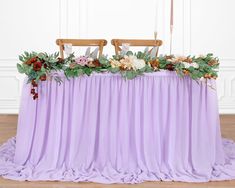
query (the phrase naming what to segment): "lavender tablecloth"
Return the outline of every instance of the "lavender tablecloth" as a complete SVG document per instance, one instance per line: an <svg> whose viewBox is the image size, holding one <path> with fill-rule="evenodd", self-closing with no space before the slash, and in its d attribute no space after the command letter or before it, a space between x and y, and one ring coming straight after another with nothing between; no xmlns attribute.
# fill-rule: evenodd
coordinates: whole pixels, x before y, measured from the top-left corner
<svg viewBox="0 0 235 188"><path fill-rule="evenodd" d="M222 180L235 179L235 143L228 140L222 140L221 136L216 91L208 86L204 82L199 84L189 78L180 78L173 72L163 71L165 72L150 73L131 80L125 80L118 74L95 74L91 76L82 76L69 81L65 79L61 85L52 80L39 83L39 100L33 101L30 92L30 85L24 83L16 138L12 138L0 147L0 175L6 178L17 180L54 180L79 182L84 181L107 183L136 183L144 181L156 181L160 180L167 181L204 182L212 180ZM214 81L208 81L209 84L215 85Z"/></svg>

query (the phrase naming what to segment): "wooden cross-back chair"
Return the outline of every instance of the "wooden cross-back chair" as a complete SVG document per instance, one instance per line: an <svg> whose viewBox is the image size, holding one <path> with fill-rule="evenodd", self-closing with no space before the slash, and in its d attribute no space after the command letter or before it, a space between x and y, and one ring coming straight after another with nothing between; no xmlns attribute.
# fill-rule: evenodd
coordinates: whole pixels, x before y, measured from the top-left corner
<svg viewBox="0 0 235 188"><path fill-rule="evenodd" d="M64 58L64 44L72 44L72 46L98 46L99 48L99 56L101 56L103 51L103 47L107 44L107 41L104 39L58 39L57 38L56 43L59 46L60 50L60 54L61 58Z"/></svg>
<svg viewBox="0 0 235 188"><path fill-rule="evenodd" d="M112 46L113 44L115 48L115 52L117 56L118 55L122 49L119 47L123 45L121 44L129 44L129 46L142 46L149 47L149 46L153 47L157 47L156 56L158 55L158 50L159 46L163 45L161 40L149 40L139 39L141 40L135 39L112 39L111 42ZM150 52L152 49L154 48L150 49Z"/></svg>

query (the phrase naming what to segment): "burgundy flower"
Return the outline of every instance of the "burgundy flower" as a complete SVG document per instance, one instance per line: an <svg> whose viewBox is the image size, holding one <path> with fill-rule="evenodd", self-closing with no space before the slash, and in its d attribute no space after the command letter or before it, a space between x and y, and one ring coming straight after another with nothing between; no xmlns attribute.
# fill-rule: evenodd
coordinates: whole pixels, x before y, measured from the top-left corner
<svg viewBox="0 0 235 188"><path fill-rule="evenodd" d="M46 63L43 64L43 65L45 69L48 67Z"/></svg>
<svg viewBox="0 0 235 188"><path fill-rule="evenodd" d="M42 66L42 62L38 61L39 62L35 62L33 65L33 70L38 71L40 71Z"/></svg>
<svg viewBox="0 0 235 188"><path fill-rule="evenodd" d="M63 63L65 61L61 58L58 58L57 64L58 63Z"/></svg>
<svg viewBox="0 0 235 188"><path fill-rule="evenodd" d="M167 64L166 67L167 70L172 71L174 70L174 65L172 64Z"/></svg>

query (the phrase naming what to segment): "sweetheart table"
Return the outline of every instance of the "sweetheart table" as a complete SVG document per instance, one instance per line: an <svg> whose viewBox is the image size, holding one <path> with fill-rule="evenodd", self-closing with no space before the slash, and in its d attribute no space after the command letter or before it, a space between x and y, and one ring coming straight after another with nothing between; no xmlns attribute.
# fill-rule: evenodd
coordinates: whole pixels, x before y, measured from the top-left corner
<svg viewBox="0 0 235 188"><path fill-rule="evenodd" d="M131 80L124 80L119 74L105 73L96 73L90 76L82 76L68 80L64 78L62 85L53 80L48 80L40 83L38 87L39 99L33 100L30 94L31 85L24 83L16 137L10 139L0 147L0 175L8 179L21 180L48 180L71 181L77 182L84 181L106 183L137 183L145 181L171 181L200 182L235 179L235 145L233 141L222 139L221 135L215 82L211 80L207 82L197 82L188 77L181 78L171 71L160 71L162 72L149 73Z"/></svg>

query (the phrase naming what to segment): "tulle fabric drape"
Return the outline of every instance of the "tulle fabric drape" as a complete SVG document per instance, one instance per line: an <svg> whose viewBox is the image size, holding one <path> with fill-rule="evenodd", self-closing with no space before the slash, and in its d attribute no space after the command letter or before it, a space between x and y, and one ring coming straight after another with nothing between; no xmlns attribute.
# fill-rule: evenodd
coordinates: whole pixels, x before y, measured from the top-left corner
<svg viewBox="0 0 235 188"><path fill-rule="evenodd" d="M222 140L221 136L216 92L214 81L198 83L189 78L180 78L173 72L164 71L155 73L149 73L132 80L125 80L118 74L94 74L90 77L86 76L68 80L67 79L60 85L54 81L47 81L39 83L39 99L34 101L30 95L30 84L24 84L16 139L12 138L0 148L0 174L4 177L17 180L49 180L72 181L76 182L83 181L106 183L137 183L145 181L169 180L191 182L204 182L212 180L223 180L235 178L235 145L232 141Z"/></svg>

